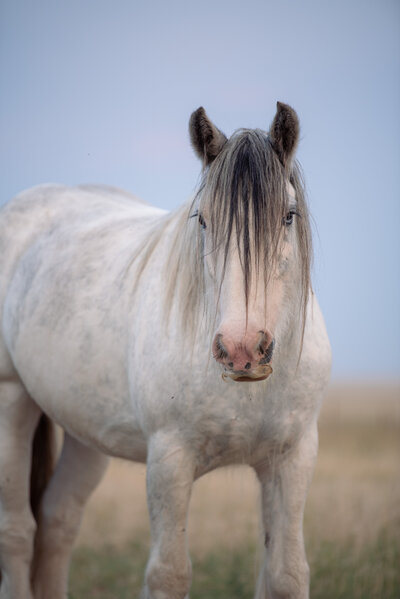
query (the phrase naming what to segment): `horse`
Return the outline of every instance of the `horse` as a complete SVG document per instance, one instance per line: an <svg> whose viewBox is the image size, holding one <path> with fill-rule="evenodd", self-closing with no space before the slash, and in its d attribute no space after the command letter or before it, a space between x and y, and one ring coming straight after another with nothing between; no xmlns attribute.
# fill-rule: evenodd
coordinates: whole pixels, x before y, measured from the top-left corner
<svg viewBox="0 0 400 599"><path fill-rule="evenodd" d="M330 370L330 348L324 321L309 279L312 254L310 224L301 169L295 157L300 125L295 110L279 101L270 129L239 129L229 138L211 122L202 106L191 115L189 126L191 143L203 166L195 196L174 213L158 209L117 188L97 185L67 186L45 184L20 193L0 209L0 537L1 599L63 599L67 598L69 562L85 505L104 473L110 455L147 464L146 482L152 542L141 594L142 599L188 599L191 582L191 565L186 534L188 506L194 481L216 468L243 463L253 468L260 482L263 559L255 591L256 599L305 599L309 597L309 572L303 540L303 511L317 453L317 418ZM54 422L64 430L63 445L56 461L54 452Z"/></svg>

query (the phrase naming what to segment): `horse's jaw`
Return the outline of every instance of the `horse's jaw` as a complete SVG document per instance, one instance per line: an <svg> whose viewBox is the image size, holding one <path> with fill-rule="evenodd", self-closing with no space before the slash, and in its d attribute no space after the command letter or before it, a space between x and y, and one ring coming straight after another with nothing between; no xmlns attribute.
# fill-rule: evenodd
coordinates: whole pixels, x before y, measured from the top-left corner
<svg viewBox="0 0 400 599"><path fill-rule="evenodd" d="M225 382L229 378L237 382L256 382L261 381L267 379L271 375L273 371L271 366L268 362L268 364L261 364L256 367L252 372L232 372L226 371L222 373L222 378Z"/></svg>

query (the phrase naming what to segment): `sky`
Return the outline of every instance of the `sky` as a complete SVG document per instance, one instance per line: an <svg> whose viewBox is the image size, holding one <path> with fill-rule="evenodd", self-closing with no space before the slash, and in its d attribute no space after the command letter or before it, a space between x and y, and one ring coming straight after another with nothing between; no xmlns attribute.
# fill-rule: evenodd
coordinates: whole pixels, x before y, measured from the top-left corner
<svg viewBox="0 0 400 599"><path fill-rule="evenodd" d="M199 180L200 166L189 144L188 123L191 112L202 104L215 124L228 135L241 126L269 129L278 99L294 107L301 121L301 138L297 157L303 166L314 227L314 287L323 309L333 350L333 379L383 380L400 378L400 209L398 179L400 160L400 7L398 0L254 0L154 1L100 0L0 0L0 205L23 189L44 182L74 183L93 182L110 184L130 190L154 205L173 210L191 197Z"/></svg>

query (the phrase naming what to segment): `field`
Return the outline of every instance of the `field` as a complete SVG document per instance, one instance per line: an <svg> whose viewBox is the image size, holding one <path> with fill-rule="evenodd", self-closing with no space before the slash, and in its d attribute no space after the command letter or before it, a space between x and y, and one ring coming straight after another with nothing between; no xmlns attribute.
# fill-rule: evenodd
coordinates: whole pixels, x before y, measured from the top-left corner
<svg viewBox="0 0 400 599"><path fill-rule="evenodd" d="M400 599L400 387L395 385L337 385L331 387L321 413L319 457L307 504L304 526L308 558L311 566L311 599ZM252 599L262 551L258 530L258 488L252 471L244 466L211 473L195 484L189 519L189 536L194 575L191 599ZM102 483L93 496L87 510L71 568L70 599L124 599L137 597L141 586L149 543L148 521L145 494L145 467L115 460Z"/></svg>

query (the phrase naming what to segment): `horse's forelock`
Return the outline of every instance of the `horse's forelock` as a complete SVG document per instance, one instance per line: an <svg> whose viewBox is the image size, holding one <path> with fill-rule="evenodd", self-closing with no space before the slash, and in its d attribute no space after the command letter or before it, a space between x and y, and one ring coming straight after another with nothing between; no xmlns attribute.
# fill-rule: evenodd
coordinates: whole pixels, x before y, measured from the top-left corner
<svg viewBox="0 0 400 599"><path fill-rule="evenodd" d="M231 242L236 242L242 267L245 296L248 300L253 263L257 266L256 272L263 274L265 284L271 273L271 267L278 253L283 221L289 207L288 203L287 184L289 178L295 189L297 204L301 216L297 224L302 273L302 294L305 302L310 282L310 262L311 252L308 215L304 197L304 190L298 165L293 162L290 174L283 167L266 133L260 130L239 130L232 137L205 174L199 192L200 205L207 211L212 237L213 257L215 261L222 259L224 273Z"/></svg>

